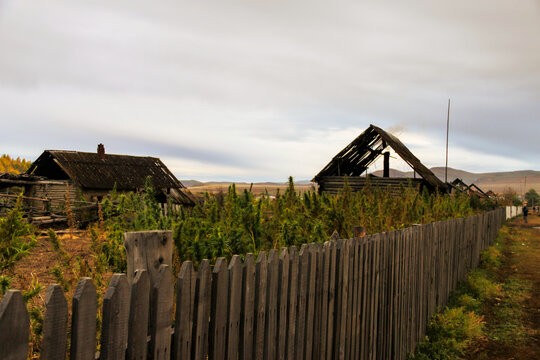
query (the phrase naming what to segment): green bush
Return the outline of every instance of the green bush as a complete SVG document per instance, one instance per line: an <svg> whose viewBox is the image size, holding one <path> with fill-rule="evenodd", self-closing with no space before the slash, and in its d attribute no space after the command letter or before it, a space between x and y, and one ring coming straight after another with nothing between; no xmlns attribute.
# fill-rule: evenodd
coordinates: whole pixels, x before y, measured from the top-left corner
<svg viewBox="0 0 540 360"><path fill-rule="evenodd" d="M464 307L458 307L456 308L446 308L443 312L435 314L432 318L427 328L427 335L425 340L418 343L415 353L408 356L408 360L425 360L429 359L436 360L450 360L459 359L468 345L475 339L480 338L483 334L483 318L470 311L466 311Z"/></svg>
<svg viewBox="0 0 540 360"><path fill-rule="evenodd" d="M483 303L491 299L496 298L502 296L502 284L495 282L490 279L486 270L482 268L480 268L472 271L468 274L464 285L466 292Z"/></svg>
<svg viewBox="0 0 540 360"><path fill-rule="evenodd" d="M12 267L14 263L29 253L30 249L34 246L36 241L34 237L30 236L32 233L32 227L23 218L22 201L22 197L19 195L14 207L8 211L6 217L0 219L0 271Z"/></svg>
<svg viewBox="0 0 540 360"><path fill-rule="evenodd" d="M431 194L425 190L420 194L411 186L403 186L399 197L387 191L367 186L360 192L353 192L347 184L338 195L319 194L313 190L299 194L295 189L293 179L289 178L287 190L272 197L267 193L257 198L249 191L237 192L236 186L232 183L227 192L214 195L206 194L200 203L191 208L182 208L177 212L163 213L155 197L155 192L148 181L143 192L122 194L113 191L110 197L101 202L101 219L99 225L91 228L95 242L95 253L104 253L109 267L115 271L125 271L125 256L123 246L123 232L130 231L172 229L176 251L180 261L192 260L196 266L201 260L206 258L212 261L219 257L229 258L235 254L257 253L261 251L314 242L321 243L329 239L335 230L343 238L352 238L354 226L362 226L368 234L393 230L416 224L472 215L473 211L468 196L461 194L454 195Z"/></svg>

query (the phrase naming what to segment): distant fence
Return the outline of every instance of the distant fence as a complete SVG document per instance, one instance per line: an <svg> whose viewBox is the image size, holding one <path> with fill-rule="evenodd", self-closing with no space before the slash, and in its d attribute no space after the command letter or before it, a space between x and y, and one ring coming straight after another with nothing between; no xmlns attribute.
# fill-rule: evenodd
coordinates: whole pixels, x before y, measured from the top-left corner
<svg viewBox="0 0 540 360"><path fill-rule="evenodd" d="M506 209L506 219L508 219L513 218L517 216L522 215L522 207L516 206L507 206Z"/></svg>
<svg viewBox="0 0 540 360"><path fill-rule="evenodd" d="M202 261L196 273L190 261L182 263L175 290L168 257L163 255L171 240L170 233L149 232L156 245L144 251L142 235L125 234L128 247L128 269L140 269L128 274L114 274L103 301L100 352L96 354L96 321L97 305L95 288L89 277L80 280L73 299L71 327L68 332L68 307L61 288L56 284L48 287L40 359L65 359L68 333L70 337L70 359L256 359L404 359L424 335L428 319L438 308L446 305L450 293L471 269L478 265L481 251L493 242L507 215L503 207L483 214L346 240L332 240L322 244L303 245L299 251L294 247L279 251L261 252L257 259L250 253L243 260L236 254L229 264L221 257L212 268L207 260ZM28 350L29 318L20 291L8 291L0 306L0 359L26 360Z"/></svg>

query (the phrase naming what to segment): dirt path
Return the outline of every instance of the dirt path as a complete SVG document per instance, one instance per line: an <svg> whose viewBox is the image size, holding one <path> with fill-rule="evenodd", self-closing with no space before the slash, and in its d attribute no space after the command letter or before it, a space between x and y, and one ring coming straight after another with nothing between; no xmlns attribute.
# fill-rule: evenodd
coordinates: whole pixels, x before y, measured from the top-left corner
<svg viewBox="0 0 540 360"><path fill-rule="evenodd" d="M496 360L500 359L511 360L540 359L540 215L531 215L528 220L528 224L524 224L522 217L509 223L509 236L502 242L503 262L499 275L499 281L504 282L511 278L529 282L531 286L531 293L524 303L524 315L522 319L522 323L525 334L525 341L512 343L506 342L489 341L484 344L481 358ZM489 314L487 320L489 324Z"/></svg>

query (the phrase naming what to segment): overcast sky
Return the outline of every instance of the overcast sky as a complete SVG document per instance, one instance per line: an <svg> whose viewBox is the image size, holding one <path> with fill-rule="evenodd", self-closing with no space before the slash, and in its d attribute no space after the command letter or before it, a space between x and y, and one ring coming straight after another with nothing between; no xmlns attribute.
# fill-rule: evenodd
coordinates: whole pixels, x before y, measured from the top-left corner
<svg viewBox="0 0 540 360"><path fill-rule="evenodd" d="M444 165L447 100L451 97L449 166L473 172L502 171L524 169L540 170L540 0L376 1L260 0L244 1L46 1L0 0L0 152L35 160L44 149L95 151L98 143L103 142L108 153L159 156L180 179L260 181L312 178L330 159L372 123L396 134L427 167ZM391 167L408 170L407 166L392 159Z"/></svg>

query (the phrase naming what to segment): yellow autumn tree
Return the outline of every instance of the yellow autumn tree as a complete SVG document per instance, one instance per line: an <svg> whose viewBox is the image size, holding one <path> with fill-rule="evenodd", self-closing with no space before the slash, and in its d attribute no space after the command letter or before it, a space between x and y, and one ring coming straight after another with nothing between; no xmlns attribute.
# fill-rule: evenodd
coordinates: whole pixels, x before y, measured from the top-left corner
<svg viewBox="0 0 540 360"><path fill-rule="evenodd" d="M19 157L13 158L6 154L0 155L0 173L11 173L16 174L25 172L31 165L31 161L27 161L26 159L22 159Z"/></svg>

